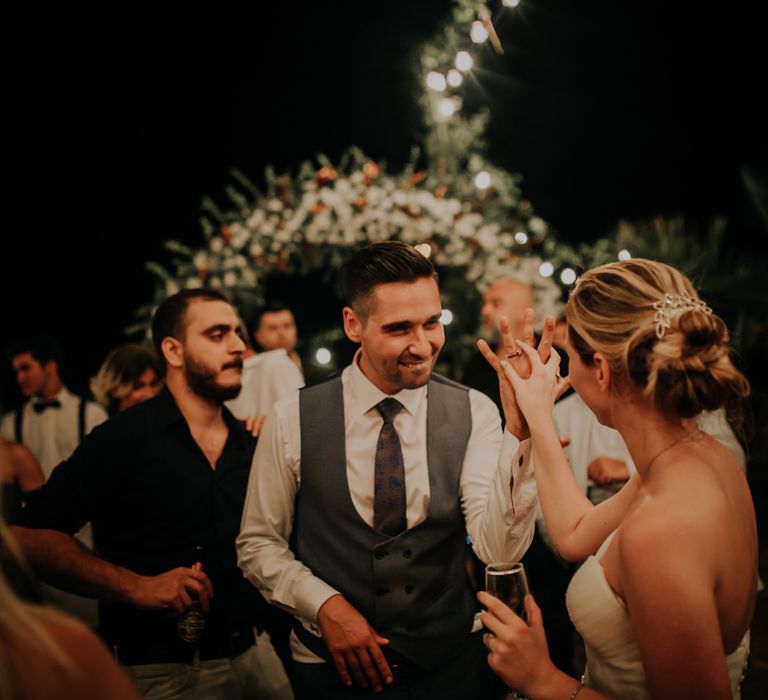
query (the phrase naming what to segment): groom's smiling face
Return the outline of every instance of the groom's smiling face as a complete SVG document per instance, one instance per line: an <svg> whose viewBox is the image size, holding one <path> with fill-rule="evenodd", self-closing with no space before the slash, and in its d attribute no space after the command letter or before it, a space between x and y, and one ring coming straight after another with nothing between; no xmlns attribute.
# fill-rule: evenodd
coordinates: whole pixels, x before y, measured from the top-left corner
<svg viewBox="0 0 768 700"><path fill-rule="evenodd" d="M365 319L358 315L348 306L344 311L345 331L350 339L361 344L360 368L369 380L385 393L393 394L405 388L417 388L426 384L445 340L443 327L440 321L442 310L437 282L431 277L421 277L411 282L396 282L379 284L373 290Z"/></svg>

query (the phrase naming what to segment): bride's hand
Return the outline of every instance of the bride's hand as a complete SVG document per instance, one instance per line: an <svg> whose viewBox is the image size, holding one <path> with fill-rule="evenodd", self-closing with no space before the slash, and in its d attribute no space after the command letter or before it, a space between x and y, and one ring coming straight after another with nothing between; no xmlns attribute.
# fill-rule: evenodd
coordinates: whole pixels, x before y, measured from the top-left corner
<svg viewBox="0 0 768 700"><path fill-rule="evenodd" d="M530 345L523 341L518 341L517 346L527 358L530 365L530 374L525 379L506 362L501 362L502 371L514 390L516 402L528 425L534 424L542 419L551 417L552 407L556 399L566 391L569 385L569 379L559 376L560 355L552 348L546 361L542 361L539 353Z"/></svg>
<svg viewBox="0 0 768 700"><path fill-rule="evenodd" d="M485 592L479 592L478 599L487 610L481 614L481 622L491 633L484 636L485 644L489 651L488 662L490 667L504 682L508 687L513 688L528 697L536 696L535 690L545 684L557 671L549 656L541 612L531 595L526 595L525 604L527 623L500 600Z"/></svg>
<svg viewBox="0 0 768 700"><path fill-rule="evenodd" d="M506 429L521 440L529 437L530 433L526 419L519 407L513 387L505 373L502 362L485 340L478 340L477 346L485 358L498 374L500 393L506 424ZM529 377L531 370L531 366L528 356L518 345L518 341L514 338L507 316L501 316L499 324L501 345L507 357L506 364L514 368L512 371L523 377ZM542 362L548 361L551 353L555 328L555 319L550 316L545 318L542 333L537 348L537 352ZM534 312L532 308L526 308L523 319L523 336L521 341L530 344L534 343Z"/></svg>

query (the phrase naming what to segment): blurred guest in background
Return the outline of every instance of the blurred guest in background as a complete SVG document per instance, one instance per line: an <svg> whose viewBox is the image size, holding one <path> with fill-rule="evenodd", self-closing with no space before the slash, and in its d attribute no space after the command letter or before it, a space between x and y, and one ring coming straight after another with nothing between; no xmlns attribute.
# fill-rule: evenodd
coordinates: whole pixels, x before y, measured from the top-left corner
<svg viewBox="0 0 768 700"><path fill-rule="evenodd" d="M242 389L237 397L224 403L228 409L239 419L246 421L246 428L253 434L257 436L265 416L276 401L292 394L304 385L304 380L299 366L291 360L287 350L282 347L260 353L255 353L247 339L247 333L242 331L245 325L241 324L241 336L247 347L243 355Z"/></svg>
<svg viewBox="0 0 768 700"><path fill-rule="evenodd" d="M38 462L47 480L55 467L69 457L88 433L108 418L104 409L97 403L75 395L64 385L60 375L61 347L57 338L46 332L14 340L5 350L12 365L18 385L26 401L21 406L4 417L0 426L0 434L3 438L25 445ZM80 618L94 628L97 623L96 607L94 601L48 586L44 586L45 597L50 603ZM86 523L77 535L78 540L90 548L94 545L90 525Z"/></svg>
<svg viewBox="0 0 768 700"><path fill-rule="evenodd" d="M60 376L61 347L57 339L46 333L15 340L5 350L15 373L17 382L25 400L22 406L6 415L0 425L0 437L25 444L38 461L47 479L55 466L72 454L84 435L108 418L102 406L72 394L63 383Z"/></svg>
<svg viewBox="0 0 768 700"><path fill-rule="evenodd" d="M161 369L154 350L150 347L138 344L124 344L113 349L106 357L90 384L91 390L95 398L107 411L110 416L153 397L159 393L163 385Z"/></svg>
<svg viewBox="0 0 768 700"><path fill-rule="evenodd" d="M274 300L269 302L258 310L254 316L252 336L257 348L265 351L284 350L301 373L303 383L310 386L323 380L331 373L328 367L314 361L314 358L301 358L297 350L299 342L297 325L292 311L284 302Z"/></svg>
<svg viewBox="0 0 768 700"><path fill-rule="evenodd" d="M296 350L298 339L298 331L293 312L287 305L280 301L274 300L259 309L255 316L253 326L253 338L259 348L265 351L280 349L284 350L296 365L301 369L301 361Z"/></svg>

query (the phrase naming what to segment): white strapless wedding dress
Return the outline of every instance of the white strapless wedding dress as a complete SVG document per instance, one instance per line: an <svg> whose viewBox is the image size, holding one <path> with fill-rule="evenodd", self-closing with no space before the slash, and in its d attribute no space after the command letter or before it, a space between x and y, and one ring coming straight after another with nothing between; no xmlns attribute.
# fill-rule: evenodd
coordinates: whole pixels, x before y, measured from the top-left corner
<svg viewBox="0 0 768 700"><path fill-rule="evenodd" d="M595 556L590 556L574 575L567 591L566 602L571 619L585 643L587 666L584 679L585 685L613 699L622 700L639 700L649 698L640 653L625 604L608 585L600 560L615 534L615 530L605 541ZM734 698L740 698L740 685L745 671L749 647L749 630L737 649L726 658Z"/></svg>

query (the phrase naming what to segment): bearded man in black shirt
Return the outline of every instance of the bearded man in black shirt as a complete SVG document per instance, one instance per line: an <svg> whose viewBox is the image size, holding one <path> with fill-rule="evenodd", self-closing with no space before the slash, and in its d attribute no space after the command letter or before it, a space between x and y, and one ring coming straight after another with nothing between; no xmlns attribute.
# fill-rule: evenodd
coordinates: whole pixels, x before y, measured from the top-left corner
<svg viewBox="0 0 768 700"><path fill-rule="evenodd" d="M266 634L253 635L263 626L266 604L237 568L235 547L255 441L222 404L240 393L243 344L236 312L221 294L211 290L185 290L165 300L153 317L153 340L166 372L166 389L153 399L125 411L93 431L70 458L55 468L49 481L15 523L14 533L40 577L58 586L99 599L99 631L147 697L210 698L292 698L289 682ZM178 619L192 608L202 609L205 627L199 639L191 644L179 634ZM80 546L72 535L86 522L92 522L97 555Z"/></svg>

